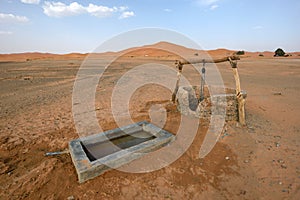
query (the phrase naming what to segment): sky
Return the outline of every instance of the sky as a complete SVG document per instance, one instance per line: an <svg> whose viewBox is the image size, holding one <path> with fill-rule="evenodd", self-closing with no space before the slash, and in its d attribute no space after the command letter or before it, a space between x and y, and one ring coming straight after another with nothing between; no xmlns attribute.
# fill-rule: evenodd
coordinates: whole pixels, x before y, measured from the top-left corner
<svg viewBox="0 0 300 200"><path fill-rule="evenodd" d="M0 53L44 52L55 53L69 53L73 52L86 53L91 52L104 42L117 35L132 30L151 27L175 31L184 35L197 43L205 50L223 48L235 50L258 51L274 51L278 48L282 48L287 52L300 51L300 28L299 24L300 14L300 0L294 0L46 0L0 0Z"/></svg>

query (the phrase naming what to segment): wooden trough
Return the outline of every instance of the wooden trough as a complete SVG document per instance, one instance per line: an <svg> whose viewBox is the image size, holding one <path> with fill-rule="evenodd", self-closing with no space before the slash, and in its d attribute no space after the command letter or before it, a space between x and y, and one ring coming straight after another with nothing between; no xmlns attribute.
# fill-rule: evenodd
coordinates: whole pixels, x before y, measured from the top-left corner
<svg viewBox="0 0 300 200"><path fill-rule="evenodd" d="M94 178L108 170L119 167L136 159L137 159L146 154L161 148L175 139L175 136L168 132L153 125L153 124L143 121L134 124L97 134L73 140L69 142L69 148L72 160L75 166L78 175L78 179L80 183L84 182L90 179Z"/></svg>

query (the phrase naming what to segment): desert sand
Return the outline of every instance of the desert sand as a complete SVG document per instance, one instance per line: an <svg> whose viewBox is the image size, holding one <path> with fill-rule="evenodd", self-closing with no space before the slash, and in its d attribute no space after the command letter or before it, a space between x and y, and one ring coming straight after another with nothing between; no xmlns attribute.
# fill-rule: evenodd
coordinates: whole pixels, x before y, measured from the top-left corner
<svg viewBox="0 0 300 200"><path fill-rule="evenodd" d="M77 72L86 54L57 55L36 53L0 55L0 167L0 199L81 199L300 199L300 150L299 146L300 122L300 53L292 53L292 57L282 58L274 58L272 52L247 52L238 63L242 89L248 92L246 103L246 118L247 126L243 127L234 122L227 123L219 141L211 152L203 159L198 159L198 153L208 127L204 124L200 126L195 140L186 153L175 162L160 170L149 173L135 174L112 170L94 179L82 184L78 184L76 172L69 154L50 157L45 156L45 152L61 151L67 148L69 141L78 137L72 116L72 89ZM129 50L106 72L101 85L97 86L96 103L97 116L102 127L107 130L117 127L111 114L110 96L115 83L121 75L134 66L150 62L160 63L174 67L175 55L163 52L154 45L138 49ZM148 110L153 103L169 101L172 92L158 86L154 87L147 86L139 89L131 99L131 114L134 121L149 120ZM180 116L173 104L167 103L168 120L164 128L175 134ZM221 63L217 65L227 87L234 87L234 81L229 63ZM213 57L222 57L230 54L234 51L220 49L207 52ZM194 57L195 51L180 47L173 47ZM193 71L187 68L182 73L187 76L193 76Z"/></svg>

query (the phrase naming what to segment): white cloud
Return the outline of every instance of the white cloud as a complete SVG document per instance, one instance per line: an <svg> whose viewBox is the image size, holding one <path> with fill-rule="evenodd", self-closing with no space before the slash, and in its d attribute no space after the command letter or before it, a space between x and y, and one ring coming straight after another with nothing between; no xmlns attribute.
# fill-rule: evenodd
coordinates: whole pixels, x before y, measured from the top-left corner
<svg viewBox="0 0 300 200"><path fill-rule="evenodd" d="M215 5L211 5L210 10L214 10L219 7L218 5L214 4Z"/></svg>
<svg viewBox="0 0 300 200"><path fill-rule="evenodd" d="M163 10L166 12L172 12L172 10L167 8Z"/></svg>
<svg viewBox="0 0 300 200"><path fill-rule="evenodd" d="M60 17L76 15L87 12L86 11L86 9L81 5L76 2L74 2L69 5L59 2L45 2L44 6L43 4L44 14L48 15L46 16L55 17Z"/></svg>
<svg viewBox="0 0 300 200"><path fill-rule="evenodd" d="M39 4L40 2L40 0L21 0L22 3L31 4Z"/></svg>
<svg viewBox="0 0 300 200"><path fill-rule="evenodd" d="M0 35L9 35L14 34L10 31L0 31Z"/></svg>
<svg viewBox="0 0 300 200"><path fill-rule="evenodd" d="M110 16L114 13L119 12L124 12L121 14L127 13L123 11L125 11L129 8L125 6L117 7L110 7L98 5L90 4L88 6L84 6L76 2L72 2L71 4L67 5L61 2L50 2L46 1L43 6L44 12L47 16L54 17L61 17L78 15L83 14L89 14L93 16L100 17L106 17Z"/></svg>
<svg viewBox="0 0 300 200"><path fill-rule="evenodd" d="M263 26L258 25L258 26L251 27L255 30L259 30L263 29Z"/></svg>
<svg viewBox="0 0 300 200"><path fill-rule="evenodd" d="M25 16L19 16L12 14L10 14L0 13L0 23L25 23L29 21L29 19Z"/></svg>
<svg viewBox="0 0 300 200"><path fill-rule="evenodd" d="M134 12L132 11L125 11L127 12L123 12L119 18L122 19L123 19L135 16Z"/></svg>
<svg viewBox="0 0 300 200"><path fill-rule="evenodd" d="M222 0L194 0L199 6L209 8L209 10L214 10L218 8L219 6L220 5L216 4Z"/></svg>
<svg viewBox="0 0 300 200"><path fill-rule="evenodd" d="M128 10L128 7L126 6L121 6L120 8L119 6L119 11L122 12Z"/></svg>
<svg viewBox="0 0 300 200"><path fill-rule="evenodd" d="M209 6L213 4L214 4L220 0L197 0L198 3L202 5Z"/></svg>
<svg viewBox="0 0 300 200"><path fill-rule="evenodd" d="M118 12L119 9L116 7L112 7L112 8L104 6L100 6L92 4L89 4L88 8L87 6L86 8L87 12L94 16L99 17L105 17L109 16L113 13ZM123 7L122 8L123 10Z"/></svg>

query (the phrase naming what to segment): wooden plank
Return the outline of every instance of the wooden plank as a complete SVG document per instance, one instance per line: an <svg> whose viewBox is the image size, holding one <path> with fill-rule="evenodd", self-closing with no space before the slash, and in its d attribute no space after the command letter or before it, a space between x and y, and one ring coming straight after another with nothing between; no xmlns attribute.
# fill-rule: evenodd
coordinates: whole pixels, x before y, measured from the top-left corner
<svg viewBox="0 0 300 200"><path fill-rule="evenodd" d="M179 64L184 65L189 64L206 63L219 63L228 61L233 60L240 60L239 56L233 55L232 56L224 57L225 58L213 59L198 59L192 60L186 61L188 60L182 60L176 61L175 65L176 64Z"/></svg>

